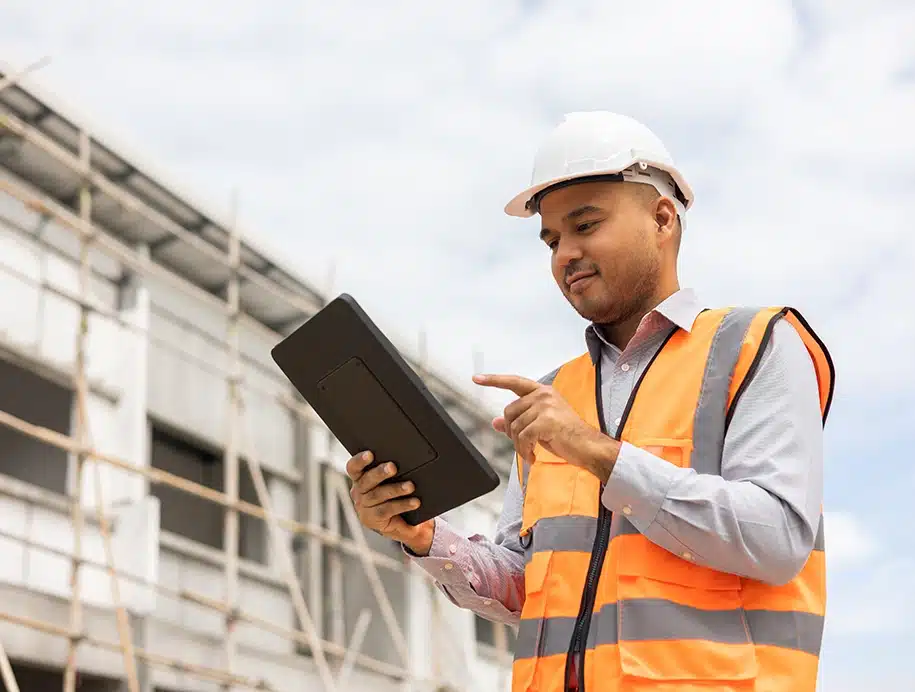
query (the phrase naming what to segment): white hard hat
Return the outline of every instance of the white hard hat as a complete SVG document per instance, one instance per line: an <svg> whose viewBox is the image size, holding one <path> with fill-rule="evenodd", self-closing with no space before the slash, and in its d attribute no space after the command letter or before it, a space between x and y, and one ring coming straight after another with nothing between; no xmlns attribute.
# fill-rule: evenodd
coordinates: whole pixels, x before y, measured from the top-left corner
<svg viewBox="0 0 915 692"><path fill-rule="evenodd" d="M604 111L568 113L564 119L548 136L536 154L530 186L512 199L505 207L506 214L519 217L530 217L538 211L540 197L552 189L588 179L639 182L653 185L660 194L671 199L677 208L681 221L685 225L684 213L693 203L693 191L674 165L669 153L659 138L645 126L630 117Z"/></svg>

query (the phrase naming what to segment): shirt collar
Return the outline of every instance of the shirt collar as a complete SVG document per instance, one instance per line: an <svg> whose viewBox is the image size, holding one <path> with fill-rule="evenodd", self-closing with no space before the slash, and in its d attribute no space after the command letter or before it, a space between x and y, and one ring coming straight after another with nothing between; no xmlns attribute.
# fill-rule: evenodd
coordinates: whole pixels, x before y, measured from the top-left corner
<svg viewBox="0 0 915 692"><path fill-rule="evenodd" d="M675 326L689 332L703 308L694 289L687 288L679 290L663 301L641 320L639 331L652 320L660 322L662 326ZM618 348L609 342L593 322L586 329L586 342L593 362L597 362L602 347L606 346L615 352L619 352Z"/></svg>

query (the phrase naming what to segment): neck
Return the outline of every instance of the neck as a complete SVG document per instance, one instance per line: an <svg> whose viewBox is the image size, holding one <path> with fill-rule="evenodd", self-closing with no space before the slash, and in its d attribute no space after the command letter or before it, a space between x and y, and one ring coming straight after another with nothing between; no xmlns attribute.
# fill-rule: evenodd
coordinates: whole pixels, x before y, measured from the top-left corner
<svg viewBox="0 0 915 692"><path fill-rule="evenodd" d="M658 290L629 315L619 321L612 324L604 324L600 326L603 333L607 340L622 351L629 343L635 334L643 318L665 300L680 290L679 283L675 275L672 280L664 285L659 285Z"/></svg>

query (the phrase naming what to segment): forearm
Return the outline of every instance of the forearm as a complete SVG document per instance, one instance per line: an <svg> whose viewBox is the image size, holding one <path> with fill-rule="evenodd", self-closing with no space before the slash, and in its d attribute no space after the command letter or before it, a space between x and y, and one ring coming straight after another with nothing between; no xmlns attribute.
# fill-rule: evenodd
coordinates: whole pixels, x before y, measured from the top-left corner
<svg viewBox="0 0 915 692"><path fill-rule="evenodd" d="M652 542L684 558L715 569L770 583L783 583L791 579L803 565L813 546L819 515L804 508L796 508L777 495L751 480L728 480L720 476L702 474L676 466L643 450L623 444L603 494L603 502L611 511L620 513Z"/></svg>
<svg viewBox="0 0 915 692"><path fill-rule="evenodd" d="M412 559L434 579L444 593L455 605L472 611L489 620L514 624L518 622L524 598L523 555L476 534L468 538L460 535L442 519L436 519L431 550L425 558L411 555Z"/></svg>

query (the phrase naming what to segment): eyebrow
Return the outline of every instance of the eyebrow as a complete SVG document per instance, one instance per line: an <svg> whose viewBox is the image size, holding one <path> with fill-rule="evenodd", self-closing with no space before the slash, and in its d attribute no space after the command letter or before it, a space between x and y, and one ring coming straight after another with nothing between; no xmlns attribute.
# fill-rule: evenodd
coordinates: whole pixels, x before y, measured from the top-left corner
<svg viewBox="0 0 915 692"><path fill-rule="evenodd" d="M574 209L567 214L565 216L563 220L568 221L577 219L589 213L603 213L605 210L593 205L584 205ZM549 228L543 228L540 232L540 239L544 241L548 234L552 232Z"/></svg>

